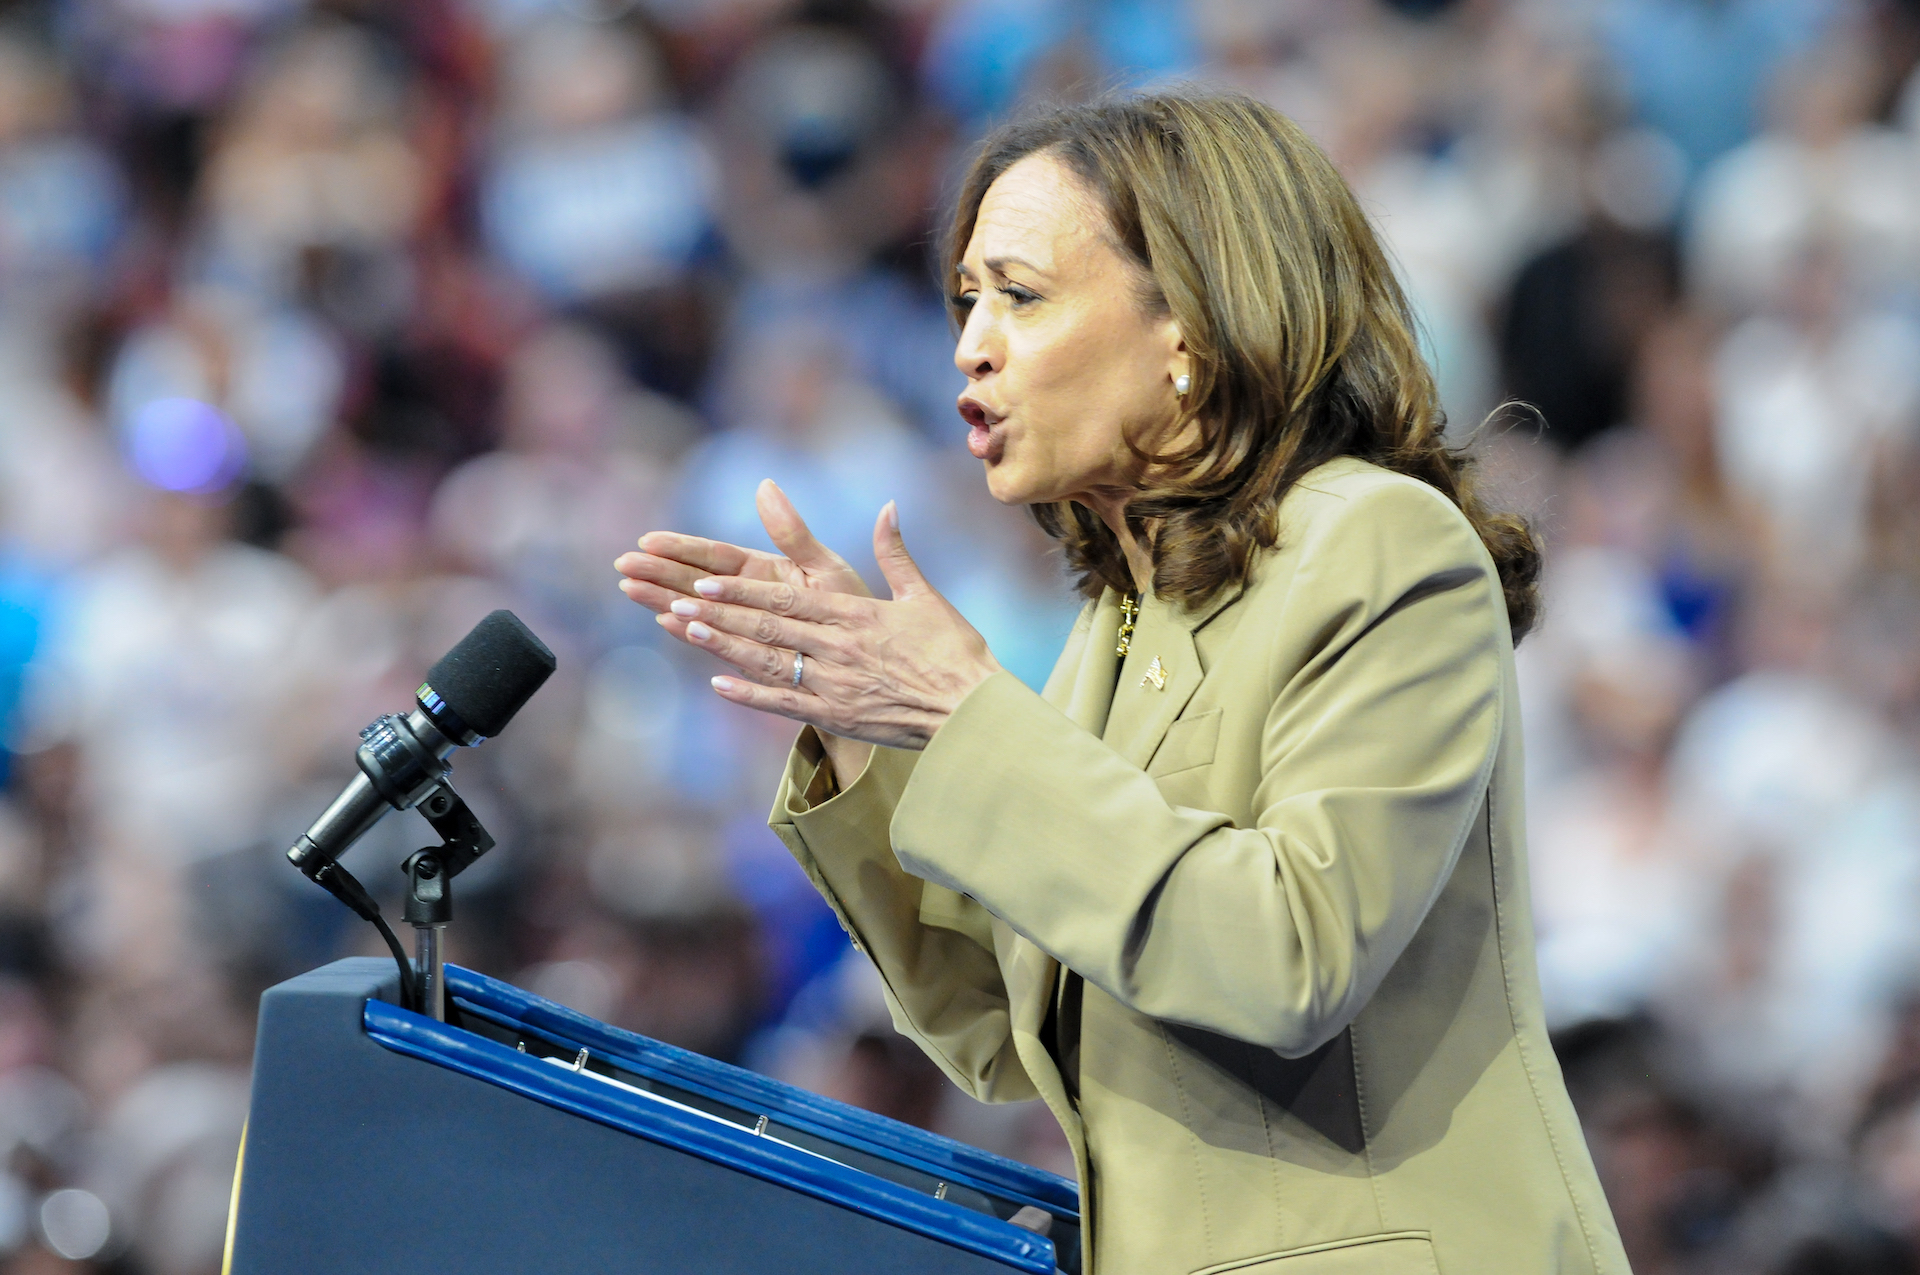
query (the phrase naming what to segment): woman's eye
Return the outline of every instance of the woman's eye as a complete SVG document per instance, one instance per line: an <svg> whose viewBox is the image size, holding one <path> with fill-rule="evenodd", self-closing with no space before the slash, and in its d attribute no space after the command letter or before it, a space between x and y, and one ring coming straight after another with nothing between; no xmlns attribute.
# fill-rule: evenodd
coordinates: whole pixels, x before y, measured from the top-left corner
<svg viewBox="0 0 1920 1275"><path fill-rule="evenodd" d="M950 304L959 314L964 315L970 312L976 303L978 296L977 291L970 291L951 295L948 299Z"/></svg>
<svg viewBox="0 0 1920 1275"><path fill-rule="evenodd" d="M1037 294L1016 284L1007 284L996 289L1011 299L1015 308L1021 308L1041 299Z"/></svg>

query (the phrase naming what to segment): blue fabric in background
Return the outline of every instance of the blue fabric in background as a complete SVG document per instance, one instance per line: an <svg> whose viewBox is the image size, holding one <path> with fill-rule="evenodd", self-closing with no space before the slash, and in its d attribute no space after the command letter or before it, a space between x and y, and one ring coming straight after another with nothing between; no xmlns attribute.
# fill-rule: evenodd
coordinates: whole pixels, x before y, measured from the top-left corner
<svg viewBox="0 0 1920 1275"><path fill-rule="evenodd" d="M929 39L923 64L923 82L932 99L977 129L1009 113L1019 102L1038 63L1075 37L1083 40L1101 87L1138 85L1188 72L1197 66L1200 54L1186 6L1171 0L1112 0L1108 4L1077 0L964 0L946 10Z"/></svg>
<svg viewBox="0 0 1920 1275"><path fill-rule="evenodd" d="M1764 122L1767 96L1775 72L1786 60L1816 43L1835 17L1833 0L1611 0L1602 14L1601 31L1622 79L1622 88L1637 117L1675 142L1688 159L1690 175L1697 176L1709 162L1750 138Z"/></svg>
<svg viewBox="0 0 1920 1275"><path fill-rule="evenodd" d="M737 818L723 830L723 849L729 880L742 901L751 909L758 923L767 961L766 1002L759 1026L765 1028L782 1022L802 988L838 963L852 948L834 913L758 812Z"/></svg>
<svg viewBox="0 0 1920 1275"><path fill-rule="evenodd" d="M11 774L16 719L24 686L25 672L37 649L50 589L47 580L21 559L0 550L0 787L6 786Z"/></svg>

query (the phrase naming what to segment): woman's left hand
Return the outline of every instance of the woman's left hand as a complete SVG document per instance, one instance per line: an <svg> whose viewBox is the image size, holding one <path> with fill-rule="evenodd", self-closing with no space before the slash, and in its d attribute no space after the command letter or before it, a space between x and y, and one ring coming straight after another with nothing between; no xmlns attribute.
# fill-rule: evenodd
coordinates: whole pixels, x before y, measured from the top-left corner
<svg viewBox="0 0 1920 1275"><path fill-rule="evenodd" d="M744 676L713 678L716 691L733 702L807 723L834 734L894 748L923 749L967 694L1001 669L980 634L924 579L899 535L897 509L891 502L881 511L874 534L875 555L893 594L892 601L794 588L789 584L716 576L694 582L697 599L679 598L657 619L673 635L739 669ZM792 686L796 651L804 658L800 687Z"/></svg>

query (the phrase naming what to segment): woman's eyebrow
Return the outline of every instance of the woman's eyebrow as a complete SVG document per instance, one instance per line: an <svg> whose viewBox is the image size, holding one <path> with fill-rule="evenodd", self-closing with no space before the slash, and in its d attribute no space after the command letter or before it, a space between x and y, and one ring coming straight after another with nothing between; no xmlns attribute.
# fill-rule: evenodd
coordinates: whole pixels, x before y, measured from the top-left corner
<svg viewBox="0 0 1920 1275"><path fill-rule="evenodd" d="M1044 269L1023 258L1012 256L1001 256L986 259L984 263L991 272L1005 276L1007 266L1018 266L1042 275L1047 273ZM968 265L962 262L955 265L956 273L969 280L974 279L974 273Z"/></svg>
<svg viewBox="0 0 1920 1275"><path fill-rule="evenodd" d="M1012 256L1002 256L987 259L985 264L995 272L1004 275L1008 266L1019 266L1039 274L1047 274L1043 268L1023 258Z"/></svg>

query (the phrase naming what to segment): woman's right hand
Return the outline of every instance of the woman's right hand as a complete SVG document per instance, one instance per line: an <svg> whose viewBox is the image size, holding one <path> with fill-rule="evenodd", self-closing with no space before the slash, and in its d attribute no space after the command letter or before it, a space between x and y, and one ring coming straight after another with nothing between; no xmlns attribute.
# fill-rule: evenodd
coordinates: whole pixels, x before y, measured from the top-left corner
<svg viewBox="0 0 1920 1275"><path fill-rule="evenodd" d="M662 626L683 640L686 622L668 610L676 597L699 598L692 588L695 581L713 576L730 576L821 591L872 597L871 589L854 568L815 537L783 491L770 479L762 481L756 493L756 508L772 541L783 552L775 554L675 532L654 531L640 537L638 552L628 552L616 560L615 567L625 577L618 586L630 599L655 612ZM826 751L843 788L859 776L871 755L871 744L819 732Z"/></svg>

